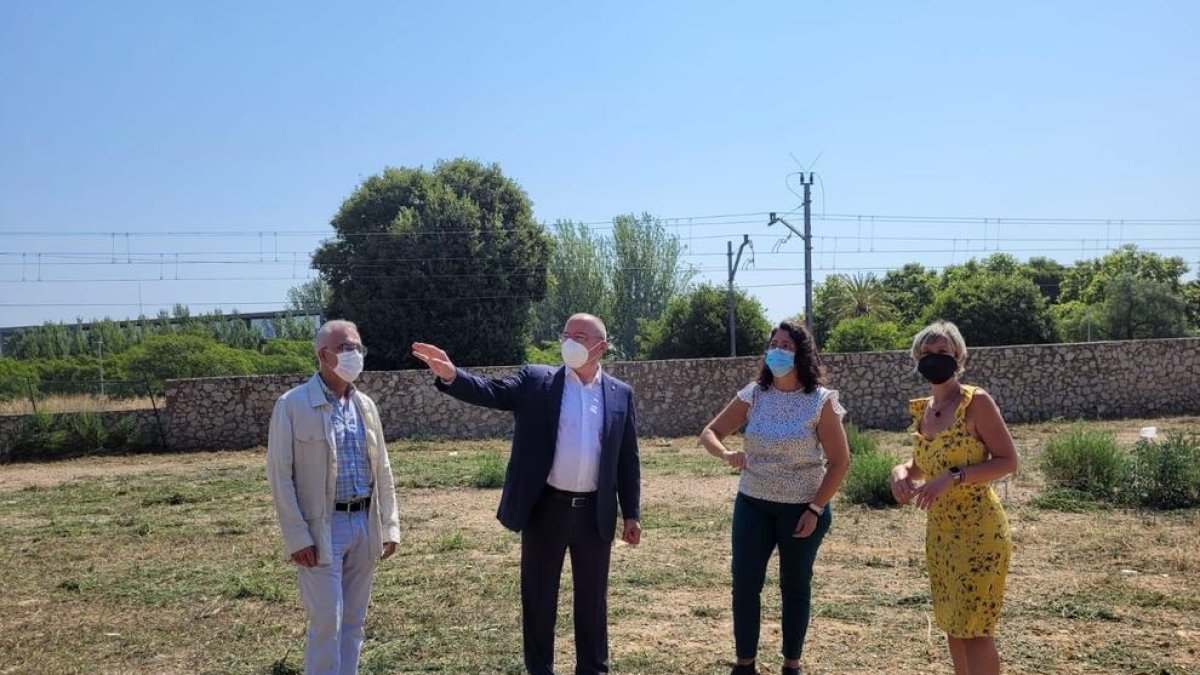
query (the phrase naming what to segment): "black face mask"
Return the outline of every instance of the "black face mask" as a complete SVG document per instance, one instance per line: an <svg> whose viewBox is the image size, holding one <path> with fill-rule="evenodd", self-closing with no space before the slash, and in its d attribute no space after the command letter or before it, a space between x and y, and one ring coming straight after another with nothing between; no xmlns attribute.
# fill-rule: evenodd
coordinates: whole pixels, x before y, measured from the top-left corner
<svg viewBox="0 0 1200 675"><path fill-rule="evenodd" d="M928 381L933 384L941 384L954 377L958 369L958 364L954 357L946 354L938 354L934 353L925 355L918 361L917 370Z"/></svg>

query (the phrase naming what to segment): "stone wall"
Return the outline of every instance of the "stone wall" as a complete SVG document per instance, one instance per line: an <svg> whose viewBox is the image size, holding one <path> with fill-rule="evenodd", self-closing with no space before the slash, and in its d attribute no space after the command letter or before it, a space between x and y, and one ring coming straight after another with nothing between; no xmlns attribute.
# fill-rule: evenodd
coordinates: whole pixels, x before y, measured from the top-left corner
<svg viewBox="0 0 1200 675"><path fill-rule="evenodd" d="M986 387L996 398L1009 421L1018 422L1063 418L1129 417L1200 413L1200 338L971 349L965 381ZM616 363L606 366L607 372L633 385L637 396L639 431L644 437L693 435L756 374L757 357ZM241 448L265 443L270 414L276 397L307 378L302 376L264 376L170 381L167 386L168 444L172 449ZM460 438L503 437L512 431L512 414L467 406L435 390L427 371L365 372L358 385L378 402L388 438L423 435ZM914 372L907 352L826 355L830 387L839 389L850 420L867 427L898 429L907 426L907 400L927 393L927 386ZM483 375L504 376L516 368L483 368L473 371Z"/></svg>

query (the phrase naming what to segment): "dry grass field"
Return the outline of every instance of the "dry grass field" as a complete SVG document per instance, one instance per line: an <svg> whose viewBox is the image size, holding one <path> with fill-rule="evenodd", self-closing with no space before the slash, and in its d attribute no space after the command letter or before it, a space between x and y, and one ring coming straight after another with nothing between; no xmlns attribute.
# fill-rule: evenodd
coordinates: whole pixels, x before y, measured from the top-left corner
<svg viewBox="0 0 1200 675"><path fill-rule="evenodd" d="M260 451L102 458L0 467L0 673L300 673L304 623L291 568L281 562ZM1024 462L1017 476L998 486L1012 523L1015 548L998 642L1008 673L1200 673L1200 513L1118 510L1054 511L1029 503L1043 486L1035 461L1045 440L1066 425L1038 424L1013 427ZM403 538L399 553L378 570L362 670L366 673L521 673L517 573L519 540L494 521L498 490L472 487L481 477L495 472L507 448L504 442L403 441L391 447L401 498ZM730 509L738 478L687 439L643 439L644 535L641 547L617 546L612 563L611 634L613 672L672 675L726 673L732 654L729 569ZM839 503L815 574L814 617L804 659L809 674L952 672L942 638L933 623L923 562L923 514L910 508L875 510ZM762 671L778 673L778 590L772 575L764 600ZM1198 429L1200 417L1089 423L1131 443L1141 425L1154 424L1162 430ZM558 648L561 672L572 672L569 574L564 576ZM908 453L905 434L879 433L880 444L904 456Z"/></svg>

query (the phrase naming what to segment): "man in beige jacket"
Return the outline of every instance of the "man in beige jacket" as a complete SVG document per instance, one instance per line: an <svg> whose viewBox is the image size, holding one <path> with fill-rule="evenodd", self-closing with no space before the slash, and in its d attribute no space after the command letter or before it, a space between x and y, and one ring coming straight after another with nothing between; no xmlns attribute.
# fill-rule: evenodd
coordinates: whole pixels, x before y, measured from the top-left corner
<svg viewBox="0 0 1200 675"><path fill-rule="evenodd" d="M308 381L279 397L271 418L267 456L267 476L283 537L285 558L297 564L300 595L307 609L309 623L305 651L306 674L349 675L356 672L364 636L364 625L375 565L393 554L399 539L398 510L392 473L378 410L373 401L351 385L362 371L365 352L355 325L347 321L329 321L319 329L315 342L320 371Z"/></svg>

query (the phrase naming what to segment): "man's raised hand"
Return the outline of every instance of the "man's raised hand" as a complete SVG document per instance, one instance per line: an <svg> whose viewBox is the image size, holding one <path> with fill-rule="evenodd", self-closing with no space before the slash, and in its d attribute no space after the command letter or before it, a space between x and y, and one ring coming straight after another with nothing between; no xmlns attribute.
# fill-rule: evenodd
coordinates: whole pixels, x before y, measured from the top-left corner
<svg viewBox="0 0 1200 675"><path fill-rule="evenodd" d="M456 368L449 358L445 351L432 344L420 343L413 343L412 348L413 355L427 365L434 374L448 384L456 378Z"/></svg>

